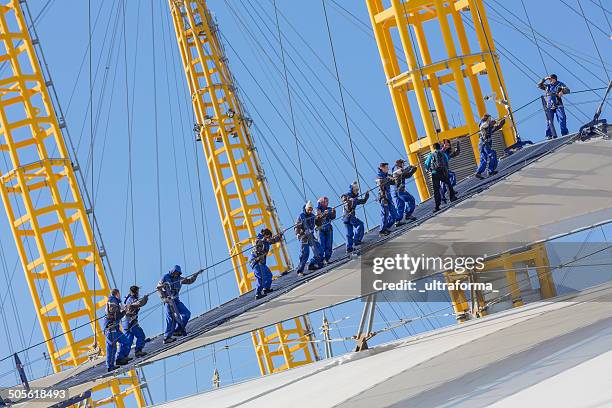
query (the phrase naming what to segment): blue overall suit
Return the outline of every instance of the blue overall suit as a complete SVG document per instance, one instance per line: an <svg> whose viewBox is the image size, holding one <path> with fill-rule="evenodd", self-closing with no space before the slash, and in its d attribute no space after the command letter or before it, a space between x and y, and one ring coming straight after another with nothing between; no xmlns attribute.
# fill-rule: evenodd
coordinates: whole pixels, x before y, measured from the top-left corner
<svg viewBox="0 0 612 408"><path fill-rule="evenodd" d="M257 286L256 293L259 297L264 290L270 290L272 282L272 273L266 263L268 254L271 246L273 244L280 241L280 236L277 236L270 239L265 239L264 235L260 233L257 235L257 239L250 256L249 262L254 271L254 275L257 280Z"/></svg>
<svg viewBox="0 0 612 408"><path fill-rule="evenodd" d="M121 304L120 299L115 296L109 295L106 307L106 315L104 323L104 333L106 337L106 365L109 370L115 368L115 360L123 360L128 356L130 349L130 345L124 333L120 330L119 323L124 314L124 313L121 309ZM117 343L119 343L119 350L117 353Z"/></svg>
<svg viewBox="0 0 612 408"><path fill-rule="evenodd" d="M412 167L405 169L403 167L393 166L392 173L395 179L395 183L391 185L391 191L396 203L396 207L398 220L402 220L404 218L409 219L411 218L416 206L415 198L406 190L406 179L410 177L414 173L409 171Z"/></svg>
<svg viewBox="0 0 612 408"><path fill-rule="evenodd" d="M479 124L480 129L480 140L478 145L480 154L480 163L476 172L477 176L480 176L487 168L487 163L489 175L495 174L498 163L497 154L492 145L492 137L493 133L501 129L505 123L505 119L503 119L498 123L496 123L490 119L482 119ZM483 128L482 125L489 121L489 125Z"/></svg>
<svg viewBox="0 0 612 408"><path fill-rule="evenodd" d="M140 308L146 304L148 300L148 296L140 299L135 295L131 294L126 297L124 301L126 313L122 321L122 327L126 337L128 345L128 349L131 348L134 338L136 339L135 352L138 353L144 348L146 336L138 321L138 315Z"/></svg>
<svg viewBox="0 0 612 408"><path fill-rule="evenodd" d="M185 334L185 328L190 318L191 313L184 304L180 301L179 296L182 284L192 284L197 276L196 274L190 278L182 278L182 275L173 276L174 272L181 272L180 266L177 265L163 276L157 286L158 289L164 302L164 309L166 317L166 326L164 338L169 339L176 331L182 334ZM176 312L180 317L179 321L176 320L172 308L174 304Z"/></svg>
<svg viewBox="0 0 612 408"><path fill-rule="evenodd" d="M336 217L336 213L335 208L324 207L321 202L317 204L317 217L320 219L321 225L317 227L319 234L319 240L322 251L322 256L325 261L329 261L331 257L333 249L333 229L332 222Z"/></svg>
<svg viewBox="0 0 612 408"><path fill-rule="evenodd" d="M303 211L298 217L296 221L296 225L295 229L297 238L301 243L300 250L299 263L297 272L302 274L310 255L310 248L312 248L313 256L309 263L309 269L314 268L319 268L323 267L323 262L321 245L314 235L315 229L315 221L316 217L314 213L306 214L306 209L304 205Z"/></svg>
<svg viewBox="0 0 612 408"><path fill-rule="evenodd" d="M360 245L364 236L364 223L360 219L356 217L356 209L357 205L362 205L366 203L369 197L369 192L366 193L363 199L359 198L358 193L354 193L352 185L351 184L347 193L342 196L344 204L342 219L346 229L347 246L346 247L347 252L352 252L355 245Z"/></svg>
<svg viewBox="0 0 612 408"><path fill-rule="evenodd" d="M376 181L379 188L379 193L378 200L381 206L381 217L380 232L382 233L387 232L394 223L401 220L401 219L397 213L396 208L392 201L390 189L393 180L388 173L379 169Z"/></svg>
<svg viewBox="0 0 612 408"><path fill-rule="evenodd" d="M455 148L450 147L447 149L443 148L442 150L447 156L449 163L451 158L457 157L460 153L460 146L458 142ZM457 183L456 175L454 171L449 168L448 172L448 176L451 186L455 187ZM440 191L442 202L447 203L446 194L448 189L445 183L442 183Z"/></svg>
<svg viewBox="0 0 612 408"><path fill-rule="evenodd" d="M561 81L556 81L554 84L550 83L545 83L545 79L542 79L538 84L539 88L545 91L546 95L545 96L547 115L550 119L550 122L547 121L546 135L549 139L554 136L550 127L555 125L551 122L556 115L561 131L561 135L566 135L569 133L566 122L567 122L562 98L558 95L559 93L566 94L570 92L569 88Z"/></svg>

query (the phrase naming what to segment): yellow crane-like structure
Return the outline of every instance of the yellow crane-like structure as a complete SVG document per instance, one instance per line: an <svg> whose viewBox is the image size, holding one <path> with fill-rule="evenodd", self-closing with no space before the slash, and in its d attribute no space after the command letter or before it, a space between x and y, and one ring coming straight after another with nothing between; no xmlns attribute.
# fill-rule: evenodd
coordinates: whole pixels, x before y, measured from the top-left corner
<svg viewBox="0 0 612 408"><path fill-rule="evenodd" d="M485 96L494 98L496 112L488 112L495 116L502 117L508 116L511 124L503 128L501 137L497 136L494 141L497 148L510 146L516 142L510 104L482 0L390 0L390 7L384 7L382 0L366 0L370 18L400 130L410 163L423 169L422 165L424 157L436 142L470 136L472 149L464 149L453 165L461 162L460 168L454 169L459 180L474 173L474 161L479 162L478 139L478 119L486 112ZM444 94L456 94L461 106L462 124L452 127L449 121ZM434 61L429 46L434 29L444 45L446 53L445 58ZM425 135L418 134L408 96L415 98L425 131ZM416 184L421 200L431 197L431 187L423 177L416 177ZM466 28L464 13L472 20L478 44L471 44ZM489 96L484 93L485 85L481 83L481 78L488 83ZM476 105L474 111L471 101Z"/></svg>
<svg viewBox="0 0 612 408"><path fill-rule="evenodd" d="M0 152L4 160L4 169L0 174L0 192L52 365L55 372L80 365L87 360L93 347L104 342L104 335L96 316L98 312L102 314L110 288L103 262L104 248L97 245L95 237L77 178L76 158L71 159L62 132L65 127L64 118L57 114L48 88L53 85L41 67L37 52L38 38L32 38L25 15L19 0L4 1L0 5L0 63L5 69L0 78ZM93 389L90 406L101 406L115 403L117 407L124 407L128 401L136 401L139 407L145 404L137 373L132 369L127 374L102 383ZM83 321L91 323L81 328ZM99 352L103 355L105 351L103 346Z"/></svg>
<svg viewBox="0 0 612 408"><path fill-rule="evenodd" d="M252 289L253 274L249 270L247 251L260 229L268 228L275 234L282 231L262 167L249 129L250 119L246 117L237 94L237 90L218 33L217 25L212 18L204 0L169 0L169 5L196 119L195 130L201 142L212 184L217 205L240 294L246 293ZM316 349L310 340L312 331L307 316L277 324L269 330L261 329L251 333L261 373L267 374L310 363L318 359ZM273 245L267 264L276 276L287 271L292 267L285 243Z"/></svg>

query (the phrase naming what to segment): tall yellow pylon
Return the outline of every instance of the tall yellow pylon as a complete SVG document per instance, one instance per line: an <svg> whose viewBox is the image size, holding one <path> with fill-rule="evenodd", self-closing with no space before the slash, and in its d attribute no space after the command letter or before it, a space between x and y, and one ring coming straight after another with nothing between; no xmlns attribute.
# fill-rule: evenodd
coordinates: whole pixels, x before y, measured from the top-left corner
<svg viewBox="0 0 612 408"><path fill-rule="evenodd" d="M88 359L88 354L95 343L105 343L99 322L93 317L104 308L109 285L102 260L103 250L97 246L78 183L75 170L62 135L63 119L58 120L48 88L49 84L38 60L33 40L18 0L0 3L0 64L4 67L0 79L0 153L3 157L3 169L0 173L0 191L5 208L52 365L56 372L79 365ZM136 372L132 370L126 375L94 387L91 405L100 406L115 403L117 407L124 407L127 401L134 399L139 406L146 406ZM81 324L89 320L90 324L75 330ZM58 332L64 335L53 338Z"/></svg>
<svg viewBox="0 0 612 408"><path fill-rule="evenodd" d="M390 7L384 8L382 0L366 0L370 18L398 122L410 163L422 168L423 157L432 149L433 142L470 136L470 143L466 143L461 155L451 163L459 180L475 171L474 162L479 160L478 143L478 119L486 112L485 98L495 100L495 112L488 112L497 117L509 116L510 122L494 140L494 146L498 149L514 144L515 137L510 105L482 0L390 0ZM448 107L445 103L444 94L454 94L461 105L460 123L453 128L448 118ZM434 61L428 42L434 32L444 45L445 56ZM409 97L415 99L426 135L418 134L410 104ZM416 177L416 183L421 199L430 198L431 192L425 177ZM477 46L470 43L463 17L464 12L472 20L476 34ZM481 77L486 79L489 95L484 95Z"/></svg>
<svg viewBox="0 0 612 408"><path fill-rule="evenodd" d="M209 12L205 0L169 0L173 22L196 118L195 129L201 141L227 243L240 293L246 293L252 289L253 274L249 270L245 249L251 246L260 228L269 228L276 234L281 231L275 208L270 197L266 179L249 130L250 119L246 117L236 93L236 89L218 33L218 29ZM316 349L310 341L312 330L307 317L301 317L275 326L269 333L259 329L251 334L262 375L310 363L317 359ZM277 275L291 269L285 242L273 246L267 263L271 271Z"/></svg>

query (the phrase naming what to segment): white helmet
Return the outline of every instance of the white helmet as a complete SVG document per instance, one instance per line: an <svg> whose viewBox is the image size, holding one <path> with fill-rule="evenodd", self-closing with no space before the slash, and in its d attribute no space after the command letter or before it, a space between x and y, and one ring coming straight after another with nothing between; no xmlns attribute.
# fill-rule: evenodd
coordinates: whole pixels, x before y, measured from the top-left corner
<svg viewBox="0 0 612 408"><path fill-rule="evenodd" d="M311 201L307 201L305 205L305 209L312 208L310 209L314 208L313 203Z"/></svg>

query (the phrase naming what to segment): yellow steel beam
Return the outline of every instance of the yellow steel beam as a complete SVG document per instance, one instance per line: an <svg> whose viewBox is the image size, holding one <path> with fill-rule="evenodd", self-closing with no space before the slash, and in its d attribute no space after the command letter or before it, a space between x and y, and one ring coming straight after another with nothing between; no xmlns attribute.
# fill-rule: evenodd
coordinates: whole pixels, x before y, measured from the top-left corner
<svg viewBox="0 0 612 408"><path fill-rule="evenodd" d="M23 12L18 0L0 3L0 59L5 66L0 83L0 148L3 156L4 169L0 173L0 191L36 312L54 370L58 372L65 368L77 366L88 359L88 351L94 343L104 341L100 325L94 317L104 305L103 296L109 293L109 284L72 164ZM123 387L116 378L95 388L103 392L112 391L117 406L124 406L124 400L132 396L140 406L146 405L139 387ZM130 371L126 378L133 384L137 384L136 372ZM89 326L76 331L71 330L84 322L90 321ZM74 293L64 293L59 277L65 279L65 289ZM57 332L64 334L53 340ZM51 297L50 301L44 300L44 295ZM96 292L92 291L95 279ZM97 400L91 403L99 407Z"/></svg>
<svg viewBox="0 0 612 408"><path fill-rule="evenodd" d="M275 233L282 231L271 199L264 173L249 130L249 121L236 94L236 88L218 35L216 23L212 19L204 0L169 0L169 4L180 52L196 118L202 145L228 247L240 294L252 290L253 273L249 271L245 249L250 247L260 228L268 227ZM309 341L312 332L306 316L284 323L275 325L270 331L258 330L251 334L261 373L266 374L309 363L317 359L315 346ZM268 262L271 271L277 275L291 269L285 242L273 246Z"/></svg>
<svg viewBox="0 0 612 408"><path fill-rule="evenodd" d="M365 0L373 29L402 137L411 165L421 165L419 155L430 150L432 144L446 138L452 139L469 135L475 159L479 161L478 142L478 119L485 111L482 87L478 77L487 76L491 90L496 94L496 112L499 117L508 115L512 118L507 95L482 0L388 0L389 7L385 7L382 0ZM443 97L443 87L451 85L455 88L461 107L460 114L463 124L453 130L448 123L448 108ZM432 61L426 34L431 35L434 31L438 32L447 57L438 61ZM475 23L477 47L472 47L466 32L461 13L469 10ZM422 137L417 134L408 97L409 93L414 95L425 133ZM421 199L429 198L430 193L423 177L418 177L416 183ZM514 144L515 138L511 125L502 130L505 145ZM406 62L399 62L396 48L403 52ZM439 128L435 126L432 110L436 112ZM416 59L419 52L422 64ZM508 104L497 102L503 98Z"/></svg>

